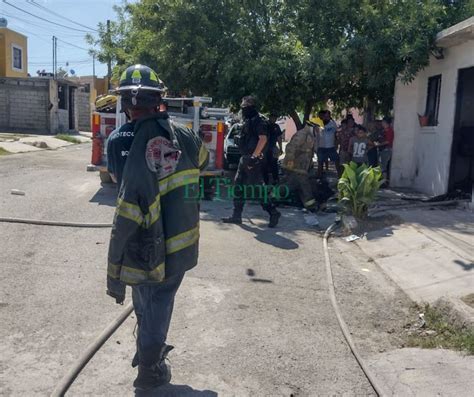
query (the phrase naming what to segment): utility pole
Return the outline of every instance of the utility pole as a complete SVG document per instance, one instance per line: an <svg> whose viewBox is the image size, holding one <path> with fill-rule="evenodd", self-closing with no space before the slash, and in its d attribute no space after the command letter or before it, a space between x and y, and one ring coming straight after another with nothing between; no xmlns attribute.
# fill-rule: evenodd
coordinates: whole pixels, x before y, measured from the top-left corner
<svg viewBox="0 0 474 397"><path fill-rule="evenodd" d="M55 37L53 34L52 39L52 68L53 78L55 75Z"/></svg>
<svg viewBox="0 0 474 397"><path fill-rule="evenodd" d="M96 75L95 66L95 52L93 55L93 77L95 80Z"/></svg>
<svg viewBox="0 0 474 397"><path fill-rule="evenodd" d="M107 20L106 26L107 28L107 35L108 49L107 70L107 90L111 90L111 58L110 51L111 43L110 20Z"/></svg>
<svg viewBox="0 0 474 397"><path fill-rule="evenodd" d="M52 36L52 46L53 66L53 78L56 79L57 73L57 38L56 36Z"/></svg>

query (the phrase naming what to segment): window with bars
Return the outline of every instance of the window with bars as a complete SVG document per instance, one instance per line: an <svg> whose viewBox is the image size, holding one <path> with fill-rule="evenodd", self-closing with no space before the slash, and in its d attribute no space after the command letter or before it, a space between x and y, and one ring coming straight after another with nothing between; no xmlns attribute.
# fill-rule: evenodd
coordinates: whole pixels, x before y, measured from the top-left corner
<svg viewBox="0 0 474 397"><path fill-rule="evenodd" d="M438 117L440 101L441 83L441 75L437 75L428 78L428 87L427 94L425 115L428 119L428 126L438 126Z"/></svg>

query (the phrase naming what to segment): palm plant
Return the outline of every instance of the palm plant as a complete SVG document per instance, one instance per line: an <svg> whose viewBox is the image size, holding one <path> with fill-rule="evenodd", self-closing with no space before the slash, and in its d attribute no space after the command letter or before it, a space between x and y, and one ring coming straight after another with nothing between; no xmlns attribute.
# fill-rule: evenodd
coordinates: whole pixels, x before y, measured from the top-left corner
<svg viewBox="0 0 474 397"><path fill-rule="evenodd" d="M367 216L369 204L374 201L377 191L384 182L381 171L379 167L373 168L363 164L359 166L353 161L348 164L344 164L344 171L338 182L338 188L339 200L352 215L357 218L362 219Z"/></svg>

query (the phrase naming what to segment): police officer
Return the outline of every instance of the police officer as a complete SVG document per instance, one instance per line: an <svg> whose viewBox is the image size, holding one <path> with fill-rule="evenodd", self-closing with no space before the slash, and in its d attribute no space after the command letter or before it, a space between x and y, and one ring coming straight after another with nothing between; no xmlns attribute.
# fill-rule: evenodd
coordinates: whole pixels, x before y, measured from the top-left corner
<svg viewBox="0 0 474 397"><path fill-rule="evenodd" d="M276 122L279 116L274 112L269 113L268 138L265 157L265 162L263 174L263 177L265 184L269 185L269 175L272 174L272 183L277 184L279 180L278 159L281 154L283 154L282 137L282 132L279 126Z"/></svg>
<svg viewBox="0 0 474 397"><path fill-rule="evenodd" d="M109 248L107 278L107 294L115 298L117 303L124 303L126 285L132 286L132 298L138 324L137 351L131 365L138 368L138 375L133 384L138 390L148 390L167 383L171 380L171 370L165 359L173 347L165 344L171 319L175 295L182 281L185 272L196 265L198 257L199 225L199 202L190 198L199 196L199 171L208 163L208 153L198 136L188 128L170 123L167 113L157 111L165 87L153 70L144 65L135 65L126 69L121 77L118 92L121 96L122 108L126 110L133 124L133 137L123 169L115 170L122 173L122 181L119 192ZM120 156L121 145L111 144L112 158ZM115 139L131 138L127 135Z"/></svg>
<svg viewBox="0 0 474 397"><path fill-rule="evenodd" d="M234 182L234 207L232 216L221 220L225 223L241 224L244 205L246 198L259 199L264 210L268 212L270 216L269 225L272 228L277 226L281 214L277 211L268 192L263 184L263 165L265 149L267 144L268 136L268 124L262 118L258 112L255 98L251 96L247 96L242 99L241 108L244 121L239 139L239 148L241 156Z"/></svg>

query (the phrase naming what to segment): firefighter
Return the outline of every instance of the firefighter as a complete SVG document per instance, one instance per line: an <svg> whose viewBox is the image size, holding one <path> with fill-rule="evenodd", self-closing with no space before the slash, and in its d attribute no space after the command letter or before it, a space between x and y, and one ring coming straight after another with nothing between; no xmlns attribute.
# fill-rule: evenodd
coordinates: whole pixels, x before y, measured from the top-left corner
<svg viewBox="0 0 474 397"><path fill-rule="evenodd" d="M239 139L239 148L241 155L236 175L234 181L233 191L234 205L232 217L222 218L223 223L228 223L241 224L244 205L246 198L259 199L263 209L269 213L270 217L268 226L272 228L276 227L281 215L276 209L270 196L263 183L263 177L264 155L268 137L268 123L262 118L258 112L255 98L251 96L247 96L243 98L241 103L242 115L244 121Z"/></svg>
<svg viewBox="0 0 474 397"><path fill-rule="evenodd" d="M199 171L208 163L208 153L198 136L188 128L171 123L168 114L157 110L165 87L153 70L144 65L133 65L122 74L118 91L121 97L122 108L126 110L134 124L133 140L124 166L114 219L108 255L107 293L121 304L125 298L125 285L132 286L132 298L138 324L137 351L131 365L138 368L138 375L133 384L138 390L148 390L167 383L171 380L171 370L164 360L173 347L165 344L172 314L175 295L186 272L197 264L199 232L199 204L197 199L199 188Z"/></svg>
<svg viewBox="0 0 474 397"><path fill-rule="evenodd" d="M280 126L276 122L279 116L274 112L269 113L268 138L265 156L265 163L263 169L263 178L266 185L269 185L269 176L272 175L272 184L276 185L279 181L278 158L283 154L282 133Z"/></svg>
<svg viewBox="0 0 474 397"><path fill-rule="evenodd" d="M284 178L281 185L279 186L280 196L284 195L283 189L297 192L305 208L314 213L317 209L317 203L314 197L309 178L309 172L313 165L313 157L315 145L315 135L311 126L306 124L303 128L297 131L292 137L290 141L286 146L285 151L285 156L282 163L282 167L284 171Z"/></svg>

